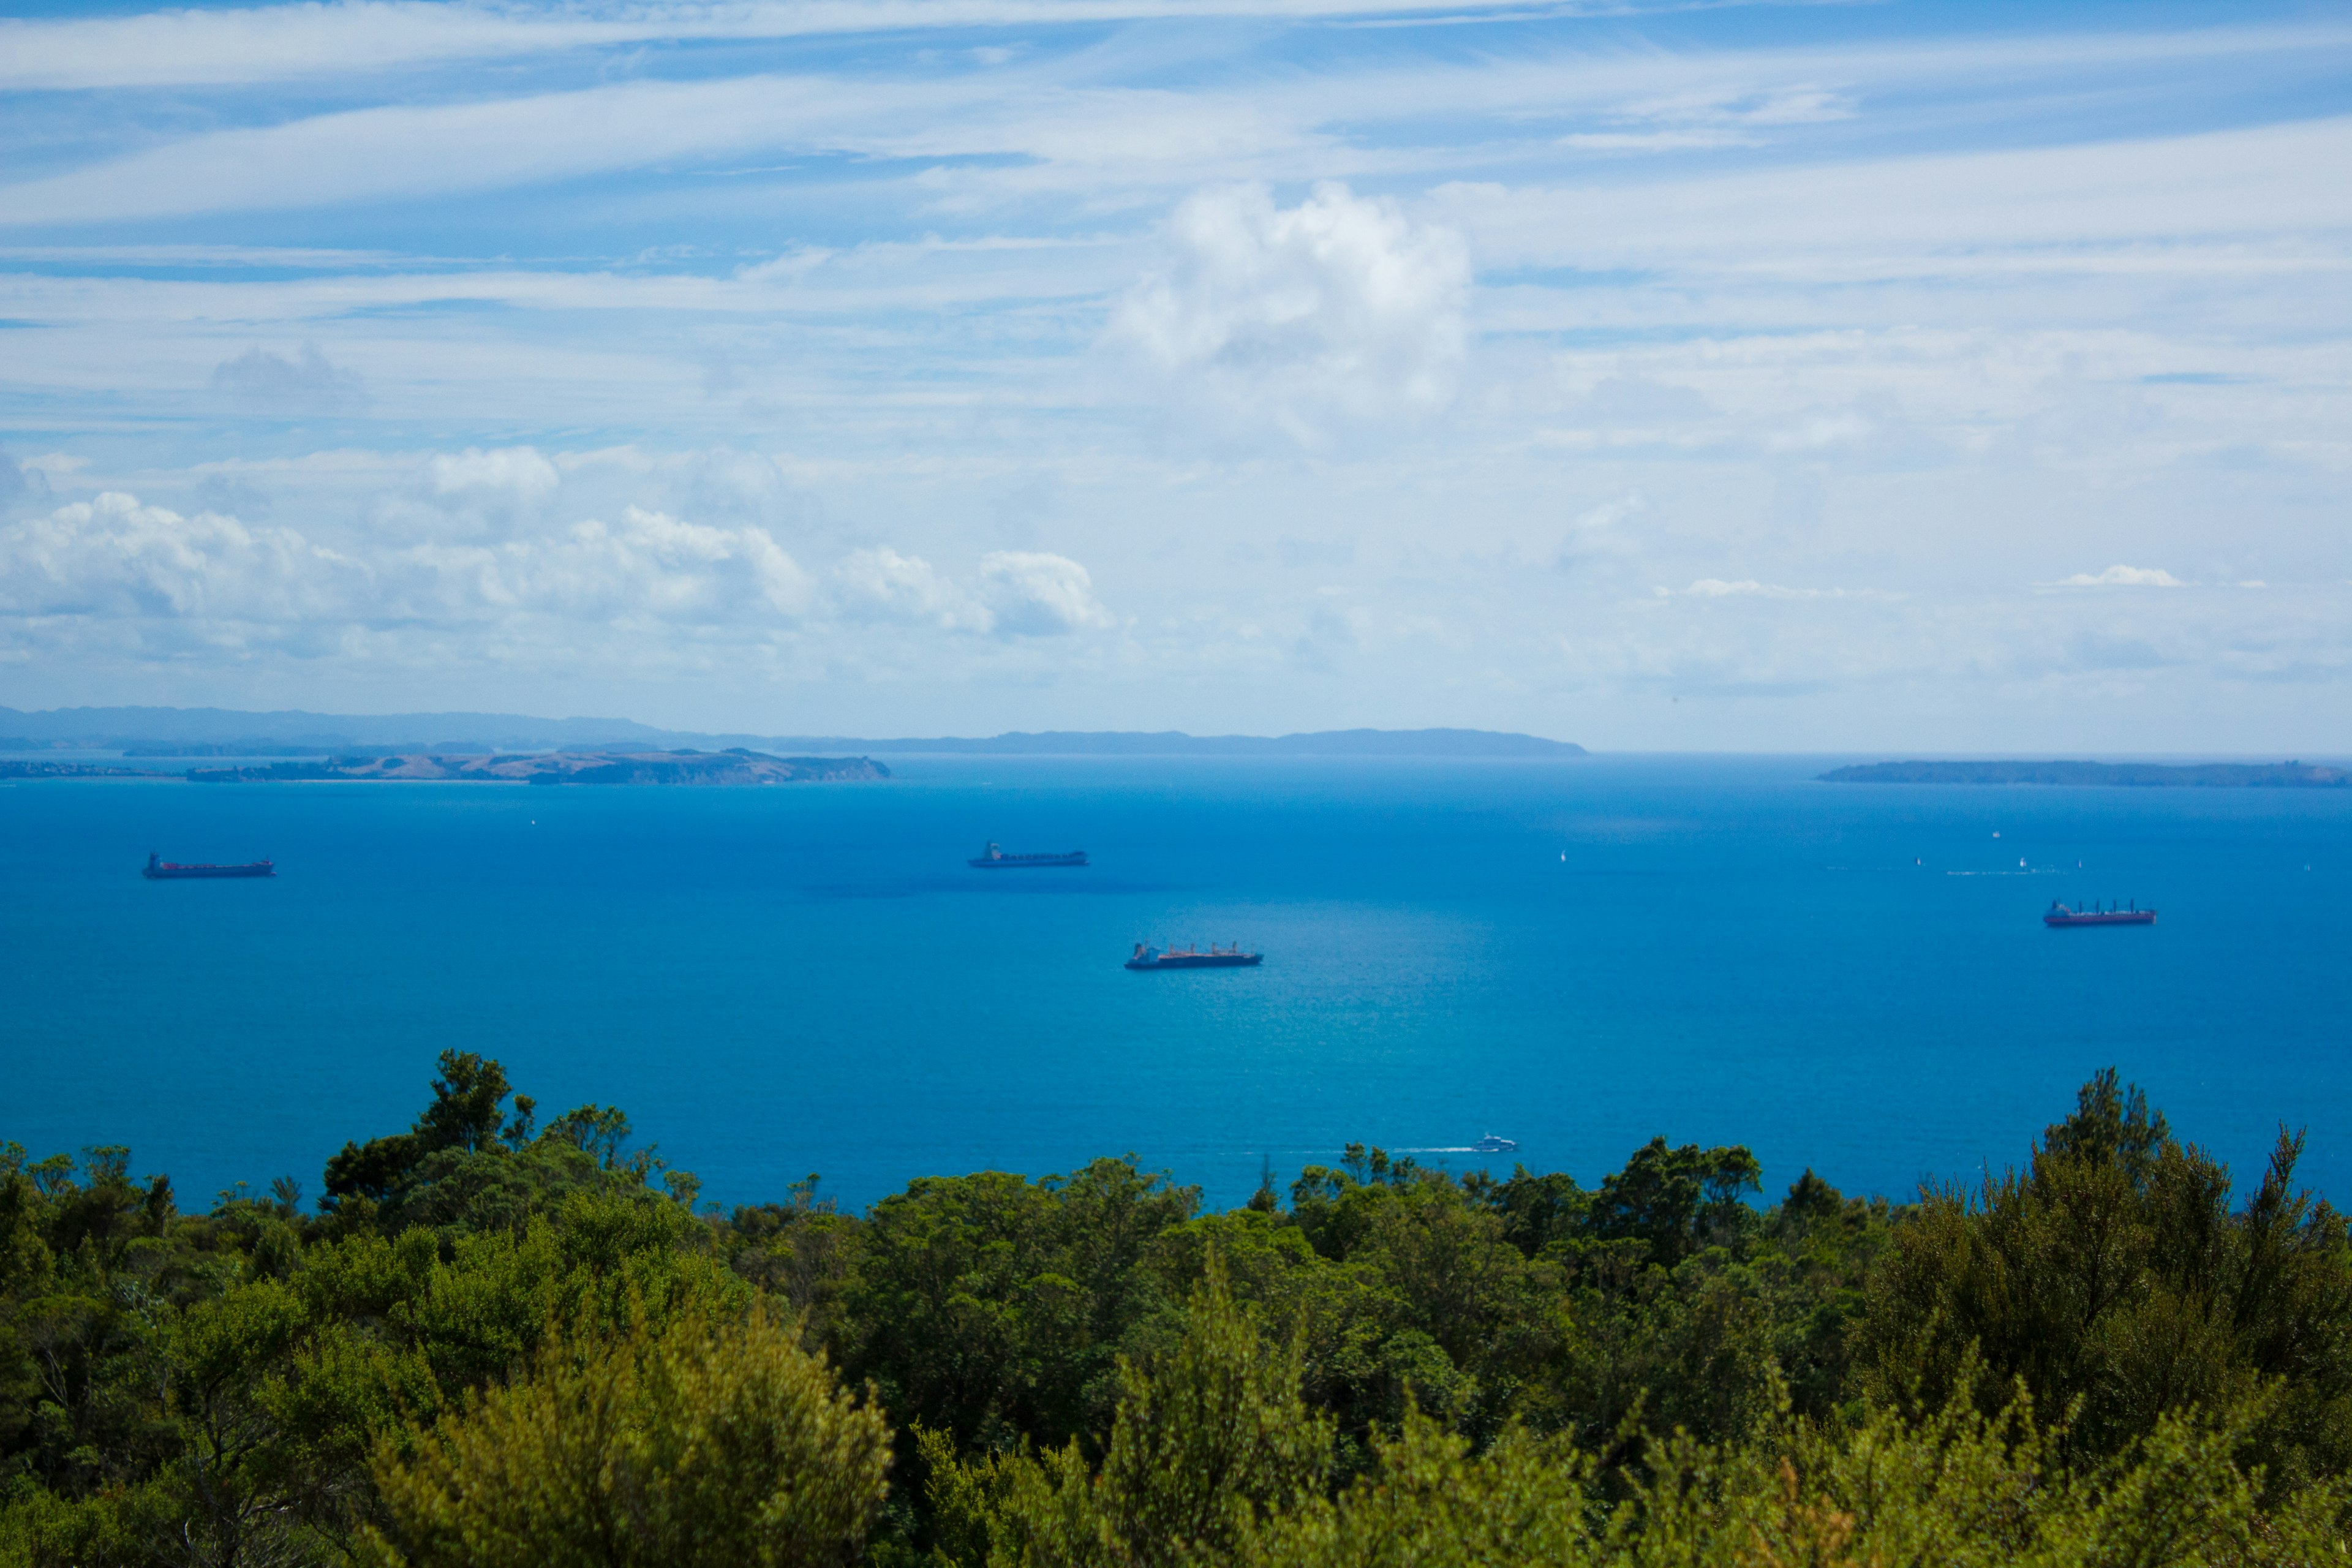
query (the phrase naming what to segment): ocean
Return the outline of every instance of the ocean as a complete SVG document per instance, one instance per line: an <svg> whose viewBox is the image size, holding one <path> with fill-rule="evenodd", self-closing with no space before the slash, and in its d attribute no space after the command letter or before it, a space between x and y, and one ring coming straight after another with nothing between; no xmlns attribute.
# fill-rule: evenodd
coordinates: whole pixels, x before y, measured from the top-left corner
<svg viewBox="0 0 2352 1568"><path fill-rule="evenodd" d="M2017 1161L2095 1070L2113 1064L2250 1186L2282 1124L2309 1130L2305 1182L2352 1197L2352 792L1835 785L1811 777L1843 759L1600 756L1570 762L891 758L891 782L762 790L79 781L0 784L0 1135L38 1154L124 1142L134 1173L170 1172L185 1205L290 1173L310 1195L341 1142L405 1128L445 1047L495 1056L546 1117L583 1102L612 1105L720 1203L781 1198L804 1174L855 1209L923 1174L1003 1169L1040 1175L1126 1152L1231 1205L1360 1140L1458 1171L1524 1163L1595 1182L1648 1138L1751 1146L1772 1197L1809 1166L1846 1192L1898 1197ZM1196 941L1262 949L1261 968L1140 974L1121 967L1134 943ZM2162 910L2154 928L2047 931L2037 918L2053 898L2136 899ZM174 860L277 859L274 881L147 883L137 873L151 848ZM964 865L991 838L1013 851L1087 849L1087 869L981 873ZM1486 1132L1517 1140L1515 1156L1467 1152Z"/></svg>

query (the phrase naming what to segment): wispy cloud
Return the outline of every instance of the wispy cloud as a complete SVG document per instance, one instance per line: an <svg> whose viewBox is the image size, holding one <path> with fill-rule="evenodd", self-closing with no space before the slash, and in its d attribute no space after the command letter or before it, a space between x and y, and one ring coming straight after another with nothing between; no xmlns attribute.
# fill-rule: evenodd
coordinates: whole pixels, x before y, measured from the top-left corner
<svg viewBox="0 0 2352 1568"><path fill-rule="evenodd" d="M215 366L210 378L214 388L250 406L276 412L338 412L363 405L367 397L362 381L352 370L331 363L316 343L305 342L291 357L257 346Z"/></svg>
<svg viewBox="0 0 2352 1568"><path fill-rule="evenodd" d="M53 21L0 20L0 90L253 83L468 60L491 61L587 49L679 42L747 42L839 34L1072 26L1162 18L1298 18L1413 16L1510 16L1524 10L1495 0L790 0L786 3L710 4L704 0L630 5L497 5L402 0L331 0L232 9L171 11L127 16ZM1588 6L1547 4L1538 14L1628 16L1684 8L1680 0L1614 0Z"/></svg>
<svg viewBox="0 0 2352 1568"><path fill-rule="evenodd" d="M2084 723L2299 729L2352 702L2352 605L2336 548L2352 449L2351 29L2334 18L2256 25L2214 0L2098 27L1863 7L1696 7L1411 5L1382 0L911 0L439 5L333 1L0 23L0 123L15 132L1 217L0 702L146 689L166 671L202 701L274 681L273 700L330 704L337 679L449 680L485 702L511 670L720 712L748 691L786 691L824 722L1487 722L1628 743L1809 744L1915 721ZM1714 709L1705 738L1664 718L1666 692Z"/></svg>
<svg viewBox="0 0 2352 1568"><path fill-rule="evenodd" d="M1732 580L1700 578L1680 589L1660 586L1653 590L1654 597L1685 597L1703 599L1745 598L1750 597L1776 600L1859 599L1885 599L1897 596L1881 590L1785 586L1750 579Z"/></svg>

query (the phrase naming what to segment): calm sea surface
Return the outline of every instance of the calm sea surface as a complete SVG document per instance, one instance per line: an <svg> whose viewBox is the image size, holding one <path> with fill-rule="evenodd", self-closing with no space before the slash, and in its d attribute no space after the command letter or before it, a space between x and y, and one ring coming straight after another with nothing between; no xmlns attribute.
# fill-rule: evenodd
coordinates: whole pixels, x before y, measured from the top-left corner
<svg viewBox="0 0 2352 1568"><path fill-rule="evenodd" d="M2305 1177L2352 1198L2352 792L1836 786L1809 781L1825 760L1600 758L1563 763L904 759L892 783L772 790L529 788L479 784L197 785L121 781L0 785L0 1135L39 1152L131 1144L133 1172L170 1171L186 1202L291 1173L314 1193L344 1139L402 1130L425 1099L436 1054L448 1046L496 1056L544 1116L585 1100L614 1105L725 1201L780 1196L793 1179L862 1205L920 1173L1060 1171L1097 1153L1128 1152L1238 1203L1266 1161L1286 1179L1350 1141L1458 1152L1493 1131L1521 1142L1518 1159L1591 1182L1651 1134L1748 1144L1776 1191L1810 1164L1846 1190L1908 1195L1922 1180L2015 1160L2095 1068L2116 1064L2243 1182L2282 1122L2309 1128ZM1239 940L1266 954L1260 970L1131 973L1133 942ZM2053 896L2137 898L2162 910L2154 929L2049 931L2037 920ZM276 881L148 884L136 874L150 847L173 859L277 858ZM1086 870L982 873L963 866L993 837L1013 851L1086 847ZM1466 1152L1419 1156L1460 1170L1486 1163Z"/></svg>

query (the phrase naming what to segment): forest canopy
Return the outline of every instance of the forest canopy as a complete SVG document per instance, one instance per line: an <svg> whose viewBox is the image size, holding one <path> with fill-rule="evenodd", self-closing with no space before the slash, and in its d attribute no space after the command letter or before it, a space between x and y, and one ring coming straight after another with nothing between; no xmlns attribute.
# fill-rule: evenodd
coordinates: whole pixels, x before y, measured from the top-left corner
<svg viewBox="0 0 2352 1568"><path fill-rule="evenodd" d="M858 1215L839 1211L811 1176L769 1204L697 1207L698 1183L635 1144L624 1112L591 1104L545 1121L494 1059L448 1051L412 1125L352 1140L328 1163L314 1204L289 1179L191 1211L118 1145L42 1158L0 1145L0 1565L859 1564L982 1568L1055 1564L2300 1563L2343 1560L2352 1477L2352 1249L2343 1215L2294 1184L2301 1137L2284 1133L2259 1177L2237 1181L2109 1070L2011 1169L1896 1203L1846 1197L1809 1171L1771 1196L1748 1150L1649 1142L1589 1187L1565 1173L1454 1173L1360 1145L1228 1213L1129 1156L1036 1179L999 1173L919 1178Z"/></svg>

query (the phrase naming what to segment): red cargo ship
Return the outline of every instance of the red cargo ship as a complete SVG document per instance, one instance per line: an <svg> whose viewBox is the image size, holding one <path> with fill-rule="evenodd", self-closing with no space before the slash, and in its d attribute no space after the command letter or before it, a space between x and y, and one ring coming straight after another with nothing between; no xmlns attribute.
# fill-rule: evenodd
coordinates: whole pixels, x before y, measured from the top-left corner
<svg viewBox="0 0 2352 1568"><path fill-rule="evenodd" d="M161 861L159 855L151 851L151 857L142 874L149 879L270 878L275 876L274 863L267 858L252 863L224 865L205 863L185 864Z"/></svg>
<svg viewBox="0 0 2352 1568"><path fill-rule="evenodd" d="M2153 909L2139 910L2135 902L2120 910L2111 905L2104 911L2095 906L2084 910L2073 909L2062 902L2054 901L2043 917L2045 926L2053 928L2084 926L2127 925L2147 925L2155 923L2158 912Z"/></svg>

